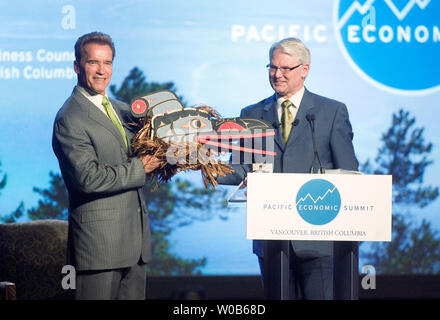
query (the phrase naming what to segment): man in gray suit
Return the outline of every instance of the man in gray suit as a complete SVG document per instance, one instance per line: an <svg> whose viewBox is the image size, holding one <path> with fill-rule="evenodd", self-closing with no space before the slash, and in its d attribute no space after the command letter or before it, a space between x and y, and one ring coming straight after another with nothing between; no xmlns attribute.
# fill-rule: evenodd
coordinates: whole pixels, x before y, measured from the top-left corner
<svg viewBox="0 0 440 320"><path fill-rule="evenodd" d="M141 159L130 155L130 140L134 135L123 126L129 113L128 105L107 97L106 90L111 78L115 49L112 39L107 35L96 32L79 37L75 45L75 54L74 69L78 76L78 84L57 114L54 124L52 144L69 194L69 223L67 256L69 264L76 268L76 299L145 299L146 273L146 263L151 260L151 240L150 229L145 202L141 189L146 181L146 175L157 167L158 159L149 156Z"/></svg>
<svg viewBox="0 0 440 320"><path fill-rule="evenodd" d="M267 66L269 73L269 80L275 94L255 104L242 109L240 117L244 117L262 119L272 124L276 130L275 142L274 144L276 156L269 161L273 163L273 171L279 173L307 173L318 170L321 166L326 169L339 168L349 170L358 170L358 165L352 142L353 134L346 106L340 102L323 97L310 92L304 86L304 81L308 74L310 66L310 51L299 39L289 38L271 45L269 56L270 62ZM290 299L333 299L333 242L303 241L292 241L290 248L290 271ZM233 165L234 173L225 177L219 177L218 182L224 184L236 184L243 180L251 169L250 165ZM256 240L253 247L253 251L259 258L260 266L264 275L264 241ZM317 158L315 151L312 135L312 127L315 131Z"/></svg>

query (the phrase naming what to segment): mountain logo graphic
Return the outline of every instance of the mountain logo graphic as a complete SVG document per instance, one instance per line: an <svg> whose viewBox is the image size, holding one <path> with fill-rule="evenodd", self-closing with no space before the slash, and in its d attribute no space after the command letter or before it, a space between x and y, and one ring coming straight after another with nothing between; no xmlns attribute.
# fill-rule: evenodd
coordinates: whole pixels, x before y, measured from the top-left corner
<svg viewBox="0 0 440 320"><path fill-rule="evenodd" d="M306 222L315 225L324 225L335 219L340 210L341 204L341 198L338 189L329 181L322 179L313 179L304 184L297 193L296 202L296 207L299 214Z"/></svg>
<svg viewBox="0 0 440 320"><path fill-rule="evenodd" d="M436 0L335 0L334 15L334 28L339 46L344 56L354 70L365 80L376 87L394 94L405 95L423 95L440 91L440 62L438 58L440 54L440 1Z"/></svg>

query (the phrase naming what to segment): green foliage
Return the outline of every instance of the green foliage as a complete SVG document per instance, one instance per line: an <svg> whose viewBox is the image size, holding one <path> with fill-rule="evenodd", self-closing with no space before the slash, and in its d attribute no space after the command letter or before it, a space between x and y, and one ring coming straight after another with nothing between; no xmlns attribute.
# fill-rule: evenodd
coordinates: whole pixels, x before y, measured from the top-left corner
<svg viewBox="0 0 440 320"><path fill-rule="evenodd" d="M145 77L140 69L135 66L129 73L129 75L123 80L122 84L118 90L115 84L109 87L112 94L119 100L130 104L135 98L143 96L149 93L161 90L170 90L174 92L177 91L173 82L160 83L154 82L147 82ZM180 95L179 98L185 107L185 104L182 97Z"/></svg>
<svg viewBox="0 0 440 320"><path fill-rule="evenodd" d="M16 209L10 214L0 218L0 221L6 223L11 223L18 222L19 219L24 218L29 220L52 219L56 219L67 220L68 214L68 194L62 176L57 173L49 172L50 179L49 184L50 184L48 189L41 189L34 186L33 191L37 193L42 197L38 201L38 205L26 211L24 205L23 200Z"/></svg>
<svg viewBox="0 0 440 320"><path fill-rule="evenodd" d="M199 273L200 268L206 264L206 259L192 260L185 260L169 253L170 245L167 238L174 229L190 224L194 221L202 221L212 218L216 211L221 208L225 208L225 202L226 194L197 187L187 180L176 179L162 186L152 192L152 185L143 188L148 204L149 216L152 233L153 259L149 266L150 273L156 275L173 274L171 275ZM134 67L118 89L114 84L110 86L111 93L119 100L129 104L136 98L160 90L169 90L176 92L177 90L173 82L160 83L154 82L148 82L140 69ZM186 106L182 96L178 96L184 106Z"/></svg>
<svg viewBox="0 0 440 320"><path fill-rule="evenodd" d="M148 265L149 275L180 275L199 274L206 263L206 258L191 260L183 259L170 252L171 246L167 238L175 229L192 223L196 221L205 221L211 219L217 212L226 207L225 192L196 187L190 181L177 179L172 183L160 185L156 190L152 190L153 185L148 185L143 188L148 203L149 217L152 235L153 261ZM48 189L33 188L35 192L39 193L41 197L36 208L28 210L27 215L30 220L47 219L67 219L68 211L68 196L64 182L60 174L50 172L50 185ZM16 218L23 216L24 210L23 202L17 210L6 218L4 222L16 222Z"/></svg>
<svg viewBox="0 0 440 320"><path fill-rule="evenodd" d="M5 216L0 217L0 223L14 223L18 221L19 219L23 217L25 212L24 203L25 202L21 201L18 207L11 213Z"/></svg>
<svg viewBox="0 0 440 320"><path fill-rule="evenodd" d="M223 212L227 205L225 191L218 191L196 186L189 181L176 178L169 183L161 185L153 191L152 184L143 188L148 204L149 216L152 233L153 260L148 266L150 275L181 275L198 274L206 264L206 258L191 260L183 259L170 252L171 248L168 238L172 231L180 227L188 225L196 221L205 221L212 218L219 212ZM46 189L36 188L32 189L41 196L37 206L27 211L28 218L32 220L43 219L67 219L68 213L68 194L62 176L57 173L50 172L50 186ZM109 89L117 99L130 103L135 98L156 91L166 89L176 91L174 83L147 83L141 71L135 67L130 72L118 90L113 84ZM18 218L23 217L25 212L23 202L16 210L0 221L7 222L16 222ZM6 183L6 174L0 180L0 190ZM226 219L225 215L220 217Z"/></svg>
<svg viewBox="0 0 440 320"><path fill-rule="evenodd" d="M50 185L48 189L42 189L34 187L33 191L39 194L43 198L38 201L38 207L30 209L27 213L29 218L32 220L45 219L56 219L67 220L68 214L68 197L67 190L65 186L64 181L60 174L56 174L52 172L49 173L50 179Z"/></svg>
<svg viewBox="0 0 440 320"><path fill-rule="evenodd" d="M2 172L0 169L0 190L4 188L6 186L7 180L7 175L5 174L2 175L1 172ZM0 163L0 168L1 166L1 161Z"/></svg>
<svg viewBox="0 0 440 320"><path fill-rule="evenodd" d="M367 258L374 262L374 264L380 273L391 274L435 274L440 272L440 240L438 232L432 230L430 223L423 219L419 226L416 225L412 222L407 222L402 215L398 214L393 217L393 241L386 245L374 245L375 250L367 254Z"/></svg>
<svg viewBox="0 0 440 320"><path fill-rule="evenodd" d="M151 262L147 266L149 275L192 275L201 273L200 269L206 265L206 258L190 260L180 258L170 253L170 245L167 239L168 233L163 231L155 230L152 239L153 257Z"/></svg>
<svg viewBox="0 0 440 320"><path fill-rule="evenodd" d="M226 196L226 192L197 186L187 180L182 180L177 177L170 183L161 185L156 190L152 190L149 186L144 188L144 193L148 202L148 209L151 217L150 222L154 230L162 231L167 233L176 228L188 225L195 221L205 221L211 219L216 212L224 212L227 207Z"/></svg>
<svg viewBox="0 0 440 320"><path fill-rule="evenodd" d="M409 113L399 109L398 114L393 114L392 125L382 137L383 144L379 150L375 160L376 168L372 171L376 174L391 174L393 178L393 204L414 205L423 208L438 197L439 191L438 187L422 186L425 168L434 162L427 158L432 149L432 143L426 143L423 136L424 128L413 128L415 121L414 117L410 117Z"/></svg>
<svg viewBox="0 0 440 320"><path fill-rule="evenodd" d="M184 275L200 273L200 269L206 265L206 258L195 260L185 260L169 253L170 245L167 239L171 232L177 228L188 225L196 221L205 221L211 219L217 212L221 212L227 205L225 200L226 196L225 191L218 191L211 189L207 189L203 187L199 188L187 180L176 179L170 183L160 185L157 189L153 190L151 185L144 187L144 192L148 202L149 218L152 231L152 238L153 258L149 266L150 273L154 275Z"/></svg>
<svg viewBox="0 0 440 320"><path fill-rule="evenodd" d="M392 175L393 181L393 218L392 225L393 231L392 236L393 240L389 243L373 243L371 252L364 253L364 257L369 259L369 263L375 266L378 273L389 274L434 273L440 273L440 238L437 232L431 230L430 224L424 219L418 227L412 222L408 222L407 216L411 216L411 210L415 208L424 208L438 197L439 193L438 187L424 186L423 181L425 170L434 161L427 159L432 149L432 143L426 142L423 136L424 128L414 128L415 118L410 116L409 112L399 110L398 114L393 114L392 125L382 137L383 145L379 148L374 168L368 159L363 165L361 171L367 173Z"/></svg>
<svg viewBox="0 0 440 320"><path fill-rule="evenodd" d="M0 216L0 223L13 223L23 216L24 212L24 204L25 203L21 202L20 203L16 210L15 210L9 214ZM6 187L7 181L7 175L6 173L2 174L2 170L0 170L0 190L4 189ZM1 161L0 163L0 168L1 166Z"/></svg>

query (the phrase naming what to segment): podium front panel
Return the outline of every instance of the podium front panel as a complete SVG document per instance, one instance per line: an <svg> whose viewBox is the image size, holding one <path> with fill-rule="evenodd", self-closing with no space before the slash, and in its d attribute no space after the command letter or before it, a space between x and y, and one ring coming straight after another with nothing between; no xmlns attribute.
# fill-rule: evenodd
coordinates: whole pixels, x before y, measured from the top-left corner
<svg viewBox="0 0 440 320"><path fill-rule="evenodd" d="M313 240L336 241L391 241L392 193L392 180L390 175L315 174L275 173L249 173L247 184L247 239L280 240Z"/></svg>

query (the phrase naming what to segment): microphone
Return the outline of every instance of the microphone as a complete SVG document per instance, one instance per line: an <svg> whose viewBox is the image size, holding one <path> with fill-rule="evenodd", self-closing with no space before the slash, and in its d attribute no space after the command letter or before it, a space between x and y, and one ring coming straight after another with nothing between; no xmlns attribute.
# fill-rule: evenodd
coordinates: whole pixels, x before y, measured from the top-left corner
<svg viewBox="0 0 440 320"><path fill-rule="evenodd" d="M307 114L306 117L307 121L310 123L312 135L313 146L314 154L314 158L310 169L310 173L314 173L314 165L315 159L317 159L319 164L319 170L321 174L325 173L325 169L323 167L319 157L316 141L315 130L315 115L313 114Z"/></svg>

